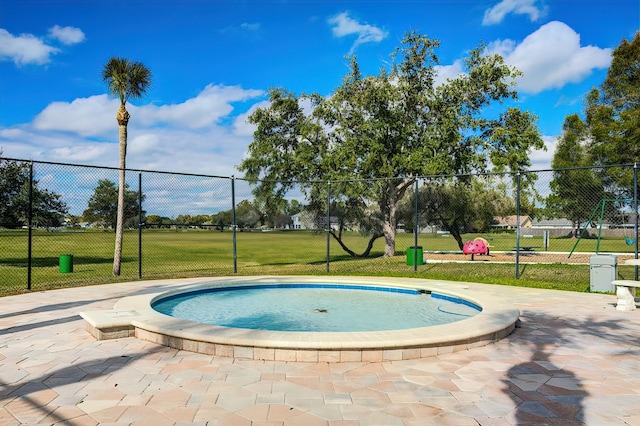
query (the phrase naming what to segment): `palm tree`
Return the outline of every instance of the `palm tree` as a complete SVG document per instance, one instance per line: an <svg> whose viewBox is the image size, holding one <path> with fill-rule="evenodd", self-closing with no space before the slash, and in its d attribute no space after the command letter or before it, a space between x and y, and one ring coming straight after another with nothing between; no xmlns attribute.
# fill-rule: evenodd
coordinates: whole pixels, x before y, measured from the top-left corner
<svg viewBox="0 0 640 426"><path fill-rule="evenodd" d="M143 64L139 62L132 62L125 58L112 57L105 65L102 71L102 79L107 85L109 92L120 99L120 105L116 117L119 127L119 180L115 251L114 254L113 275L120 275L122 252L124 210L125 180L127 137L127 127L130 115L126 108L127 99L141 98L151 85L151 71Z"/></svg>

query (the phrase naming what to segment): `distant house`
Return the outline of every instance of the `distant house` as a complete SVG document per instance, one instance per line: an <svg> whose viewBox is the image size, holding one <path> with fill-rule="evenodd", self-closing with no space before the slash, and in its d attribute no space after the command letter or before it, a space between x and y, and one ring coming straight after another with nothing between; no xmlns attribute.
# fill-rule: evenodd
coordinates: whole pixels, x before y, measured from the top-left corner
<svg viewBox="0 0 640 426"><path fill-rule="evenodd" d="M553 219L549 219L533 220L531 227L532 229L561 230L571 230L576 228L573 222L565 218L557 218ZM589 222L587 221L583 221L576 227L582 229L595 228L609 229L622 228L627 227L625 223L620 225L612 224L607 221L603 221L600 223L593 221ZM630 224L631 229L634 224Z"/></svg>
<svg viewBox="0 0 640 426"><path fill-rule="evenodd" d="M314 219L313 214L305 211L300 212L291 216L292 222L292 229L298 229L296 230L305 229L314 229Z"/></svg>
<svg viewBox="0 0 640 426"><path fill-rule="evenodd" d="M495 229L500 229L509 230L516 229L518 222L518 216L514 215L506 216L496 217L492 220L491 227ZM530 228L532 224L532 218L528 216L519 216L520 224L520 228Z"/></svg>
<svg viewBox="0 0 640 426"><path fill-rule="evenodd" d="M591 233L596 232L602 236L615 237L627 236L627 232L632 231L635 227L635 223L613 223L607 220L597 221L583 221L576 225L571 221L565 218L555 218L557 219L534 220L531 229L535 233L546 231L551 233L551 235L578 235L578 230L584 230Z"/></svg>
<svg viewBox="0 0 640 426"><path fill-rule="evenodd" d="M91 222L78 222L74 224L73 224L68 220L64 220L62 224L63 227L73 227L73 226L81 228L93 228L98 226L99 224Z"/></svg>
<svg viewBox="0 0 640 426"><path fill-rule="evenodd" d="M306 211L301 212L291 216L292 222L292 229L301 230L325 230L326 217L318 218L317 222L314 214ZM330 218L330 223L331 229L335 230L339 230L339 221L338 217L332 216Z"/></svg>
<svg viewBox="0 0 640 426"><path fill-rule="evenodd" d="M535 219L532 221L531 228L536 229L543 229L547 230L554 229L564 229L569 230L573 229L573 222L568 219L564 218L557 218L553 219Z"/></svg>

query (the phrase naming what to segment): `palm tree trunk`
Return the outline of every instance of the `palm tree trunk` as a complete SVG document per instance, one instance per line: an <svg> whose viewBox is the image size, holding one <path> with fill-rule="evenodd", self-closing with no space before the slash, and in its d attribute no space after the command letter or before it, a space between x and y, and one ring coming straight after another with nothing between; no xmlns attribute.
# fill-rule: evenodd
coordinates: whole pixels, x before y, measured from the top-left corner
<svg viewBox="0 0 640 426"><path fill-rule="evenodd" d="M119 126L119 170L118 201L117 210L115 248L114 251L113 276L119 276L121 272L122 251L123 239L124 205L125 183L126 154L127 142L127 127L129 118L129 114L126 109L124 104L121 104L117 114L117 119Z"/></svg>

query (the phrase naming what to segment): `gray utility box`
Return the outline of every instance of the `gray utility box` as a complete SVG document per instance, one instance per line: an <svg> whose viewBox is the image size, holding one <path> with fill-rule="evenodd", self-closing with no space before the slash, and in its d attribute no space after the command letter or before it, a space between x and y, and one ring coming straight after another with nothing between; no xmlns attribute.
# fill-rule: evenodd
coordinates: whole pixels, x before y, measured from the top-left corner
<svg viewBox="0 0 640 426"><path fill-rule="evenodd" d="M611 292L615 291L612 281L616 280L618 275L617 264L617 255L603 255L597 254L590 257L590 291L595 292Z"/></svg>

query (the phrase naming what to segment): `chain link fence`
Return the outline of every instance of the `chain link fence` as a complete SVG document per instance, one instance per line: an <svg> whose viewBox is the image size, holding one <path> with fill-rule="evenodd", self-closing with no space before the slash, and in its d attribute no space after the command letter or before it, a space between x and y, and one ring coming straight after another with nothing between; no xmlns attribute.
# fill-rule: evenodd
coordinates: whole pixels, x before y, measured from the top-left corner
<svg viewBox="0 0 640 426"><path fill-rule="evenodd" d="M595 253L609 253L621 257L638 257L637 170L636 165L539 171L516 174L489 173L480 175L440 176L363 181L298 183L277 196L255 193L255 182L229 177L132 170L126 171L124 239L121 275L112 276L119 169L0 158L2 207L0 211L0 270L2 294L67 286L190 276L294 274L408 275L439 278L456 269L461 279L473 280L478 270L486 265L507 265L510 275L519 278L526 269L522 265L544 264L548 270L577 264L582 277L588 275L589 257ZM492 269L484 268L482 277L491 279ZM496 283L504 272L496 272Z"/></svg>

